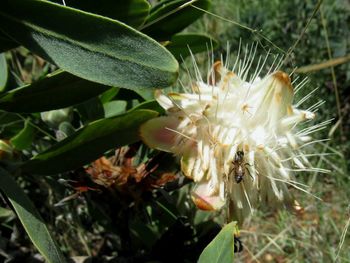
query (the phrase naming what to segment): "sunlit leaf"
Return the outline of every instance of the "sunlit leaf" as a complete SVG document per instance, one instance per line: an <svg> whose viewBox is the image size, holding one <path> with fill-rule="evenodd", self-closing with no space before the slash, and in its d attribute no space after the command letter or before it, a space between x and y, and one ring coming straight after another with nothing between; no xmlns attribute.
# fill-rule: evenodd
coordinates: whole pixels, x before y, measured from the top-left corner
<svg viewBox="0 0 350 263"><path fill-rule="evenodd" d="M225 226L213 240L208 245L201 254L199 258L198 263L220 263L225 262L230 263L234 262L234 234L236 230L236 222L231 222Z"/></svg>
<svg viewBox="0 0 350 263"><path fill-rule="evenodd" d="M147 36L120 22L101 16L45 1L37 0L26 1L20 0L2 0L0 14L0 29L24 46L50 62L75 75L102 84L132 89L145 88L163 88L172 85L178 77L178 63L169 51Z"/></svg>

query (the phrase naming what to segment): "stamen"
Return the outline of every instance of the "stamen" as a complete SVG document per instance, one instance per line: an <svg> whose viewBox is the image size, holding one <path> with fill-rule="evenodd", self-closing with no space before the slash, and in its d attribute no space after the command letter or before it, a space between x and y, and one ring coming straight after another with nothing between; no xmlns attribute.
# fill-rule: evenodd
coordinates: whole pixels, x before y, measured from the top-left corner
<svg viewBox="0 0 350 263"><path fill-rule="evenodd" d="M180 132L176 130L172 129L168 127L165 127L165 129L173 132L179 135L183 136L183 137L195 142L197 142L197 140L195 140L195 139L188 136L183 133Z"/></svg>

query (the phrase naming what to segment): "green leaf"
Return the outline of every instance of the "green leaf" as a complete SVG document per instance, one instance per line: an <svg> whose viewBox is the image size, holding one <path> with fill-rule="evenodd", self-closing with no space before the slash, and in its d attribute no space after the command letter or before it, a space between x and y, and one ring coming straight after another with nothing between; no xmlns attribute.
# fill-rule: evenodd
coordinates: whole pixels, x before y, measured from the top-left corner
<svg viewBox="0 0 350 263"><path fill-rule="evenodd" d="M77 131L76 133L59 142L46 151L37 155L23 166L24 171L40 174L52 174L66 171L77 168L94 160L101 156L106 151L110 149L123 146L135 142L139 140L138 130L140 125L149 119L156 117L159 113L149 110L136 110L111 118L104 119L93 122Z"/></svg>
<svg viewBox="0 0 350 263"><path fill-rule="evenodd" d="M103 103L103 104L110 101L118 94L119 90L119 88L113 87L109 89L103 93L99 96L100 98L101 103Z"/></svg>
<svg viewBox="0 0 350 263"><path fill-rule="evenodd" d="M13 211L9 209L1 207L0 208L0 223L4 222L8 222L15 218L15 215Z"/></svg>
<svg viewBox="0 0 350 263"><path fill-rule="evenodd" d="M77 76L106 85L132 89L157 87L162 88L170 86L176 81L178 74L178 63L168 50L149 37L118 21L49 2L38 0L25 1L21 0L2 0L0 14L0 29L25 47L52 63Z"/></svg>
<svg viewBox="0 0 350 263"><path fill-rule="evenodd" d="M10 140L11 143L16 149L21 150L27 149L31 145L34 138L35 130L33 126L31 125L29 120L26 120L24 126L24 128L15 136Z"/></svg>
<svg viewBox="0 0 350 263"><path fill-rule="evenodd" d="M155 90L157 89L140 89L136 91L135 91L141 98L145 100L149 100L154 99Z"/></svg>
<svg viewBox="0 0 350 263"><path fill-rule="evenodd" d="M3 54L0 54L0 92L2 92L5 88L7 83L8 77L7 61L6 60L5 54L1 53Z"/></svg>
<svg viewBox="0 0 350 263"><path fill-rule="evenodd" d="M127 102L125 101L111 101L107 103L106 102L103 106L105 115L105 117L112 117L122 113L126 110L127 104Z"/></svg>
<svg viewBox="0 0 350 263"><path fill-rule="evenodd" d="M48 229L43 220L32 203L25 194L12 177L7 171L0 167L0 188L4 193L7 197L11 203L17 215L29 237L35 246L43 256L46 260L46 262L55 263L61 263L66 262L58 246L53 239Z"/></svg>
<svg viewBox="0 0 350 263"><path fill-rule="evenodd" d="M165 114L165 112L164 108L162 108L156 100L148 100L150 101L146 101L142 103L141 103L132 109L133 110L147 109L149 110L156 111L160 114Z"/></svg>
<svg viewBox="0 0 350 263"><path fill-rule="evenodd" d="M218 47L218 42L209 36L201 34L193 34L184 33L180 34L177 34L172 37L170 41L170 44L166 46L167 48L178 60L182 58L184 59L191 54L189 48L193 54L202 52L214 49Z"/></svg>
<svg viewBox="0 0 350 263"><path fill-rule="evenodd" d="M25 113L39 112L62 108L79 103L96 96L101 93L109 89L109 87L77 77L67 72L57 71L36 82L10 91L4 94L0 95L0 109L12 112L27 112Z"/></svg>
<svg viewBox="0 0 350 263"><path fill-rule="evenodd" d="M65 108L54 110L42 112L41 114L36 117L39 117L40 115L41 120L45 122L49 127L56 130L59 126L60 124L64 122L68 122L72 121L73 117L73 108L69 107L67 108Z"/></svg>
<svg viewBox="0 0 350 263"><path fill-rule="evenodd" d="M62 138L64 138L75 133L75 129L73 125L70 123L65 121L60 124L58 128L59 128L59 130L56 134L56 137L58 133Z"/></svg>
<svg viewBox="0 0 350 263"><path fill-rule="evenodd" d="M219 233L208 245L201 254L199 258L198 263L220 263L224 262L230 263L234 262L234 234L236 231L236 222L231 222L222 229Z"/></svg>
<svg viewBox="0 0 350 263"><path fill-rule="evenodd" d="M145 20L149 13L150 9L150 4L145 0L87 0L65 0L66 6L72 7L93 13L99 14L103 16L109 17L123 22L134 27L140 26ZM54 0L52 1L61 4L63 0Z"/></svg>
<svg viewBox="0 0 350 263"><path fill-rule="evenodd" d="M162 1L157 5L152 8L150 15L147 19L144 26L142 27L142 31L148 35L156 39L161 40L169 40L171 36L181 31L196 20L203 15L203 11L199 10L195 8L190 5L185 5L191 1L185 0L170 0L166 1ZM210 0L198 0L191 4L205 10L209 9L211 2Z"/></svg>

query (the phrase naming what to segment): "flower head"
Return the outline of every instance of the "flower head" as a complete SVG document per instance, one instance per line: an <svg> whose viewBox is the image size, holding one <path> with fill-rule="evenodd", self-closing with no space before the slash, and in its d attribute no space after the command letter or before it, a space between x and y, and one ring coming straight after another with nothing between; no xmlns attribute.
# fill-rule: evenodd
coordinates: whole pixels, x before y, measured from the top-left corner
<svg viewBox="0 0 350 263"><path fill-rule="evenodd" d="M198 76L196 82L192 84L192 93L171 93L164 95L160 91L156 91L156 98L159 103L167 112L167 116L160 117L150 120L141 127L141 135L145 143L154 148L173 153L181 158L181 169L184 175L194 180L196 185L191 197L199 208L206 210L219 210L229 199L236 219L242 220L255 207L259 204L272 206L288 203L293 200L288 190L289 185L295 185L290 171L298 169L304 169L310 164L300 148L309 138L307 130L298 132L297 125L303 121L312 119L316 116L313 111L299 109L292 104L294 93L289 75L280 71L275 71L262 78L257 77L257 71L250 81L246 81L248 64L243 62L237 74L226 67L221 60L213 64L208 74L206 83Z"/></svg>

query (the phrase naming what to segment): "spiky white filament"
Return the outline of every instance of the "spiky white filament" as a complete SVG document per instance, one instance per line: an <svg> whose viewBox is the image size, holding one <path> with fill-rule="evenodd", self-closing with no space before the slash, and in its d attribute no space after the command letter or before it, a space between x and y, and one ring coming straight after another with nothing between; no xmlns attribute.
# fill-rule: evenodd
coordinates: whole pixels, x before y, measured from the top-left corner
<svg viewBox="0 0 350 263"><path fill-rule="evenodd" d="M274 60L268 71L268 75L263 78L259 78L266 65L270 52L263 58L259 56L258 66L249 77L258 45L253 45L244 47L246 51L243 60L236 59L232 68L237 70L236 74L229 70L229 60L213 63L213 56L208 55L209 59L213 65L209 67L205 83L192 53L195 81L191 79L191 85L192 93L172 93L167 96L157 93L157 99L162 107L167 110L168 116L172 116L180 120L176 128L166 127L166 131L174 132L175 138L170 150L182 157L181 163L184 174L197 182L198 186L195 190L196 198L202 198L207 204L215 209L220 208L225 202L227 198L231 200L236 214L243 216L248 214L260 203L275 205L280 202L287 202L292 199L286 185L291 185L297 189L308 193L306 186L299 184L292 179L293 173L302 171L321 172L328 170L312 168L307 158L313 156L302 152L302 148L324 140L312 141L309 135L324 128L329 124L330 120L322 122L298 131L298 123L314 120L317 109L323 102L319 101L304 111L297 108L312 97L317 88L300 100L296 105L292 105L293 92L291 83L296 84L296 93L307 84L308 80L304 79L298 84L291 82L288 74L277 72L284 57L275 56ZM237 165L241 166L245 174L242 182L236 183L235 170ZM244 153L244 159L237 163L236 156L239 151ZM188 75L192 78L190 71L186 68ZM238 52L241 53L241 45Z"/></svg>

